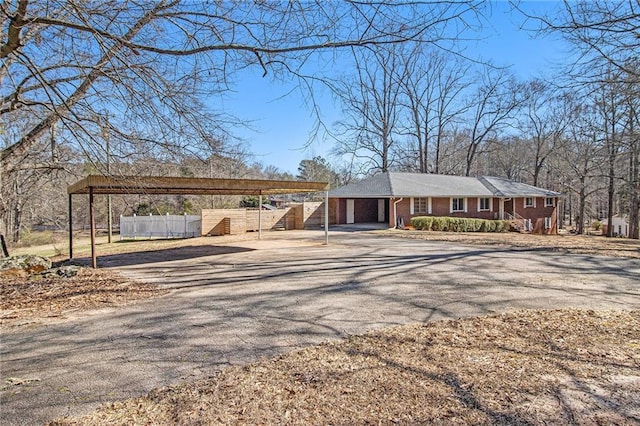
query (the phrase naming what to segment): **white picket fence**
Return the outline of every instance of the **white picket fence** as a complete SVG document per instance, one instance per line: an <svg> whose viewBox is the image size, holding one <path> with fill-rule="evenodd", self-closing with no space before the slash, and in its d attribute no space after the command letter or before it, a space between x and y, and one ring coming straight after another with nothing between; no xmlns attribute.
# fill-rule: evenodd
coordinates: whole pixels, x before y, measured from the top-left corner
<svg viewBox="0 0 640 426"><path fill-rule="evenodd" d="M201 236L201 217L193 215L162 215L136 216L135 214L131 217L120 216L120 239L141 237L142 238L185 238Z"/></svg>

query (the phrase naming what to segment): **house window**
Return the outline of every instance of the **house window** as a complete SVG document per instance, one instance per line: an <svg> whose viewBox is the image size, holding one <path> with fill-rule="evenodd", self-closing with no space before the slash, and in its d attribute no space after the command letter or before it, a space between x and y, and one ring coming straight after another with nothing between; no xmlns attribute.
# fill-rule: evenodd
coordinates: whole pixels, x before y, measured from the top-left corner
<svg viewBox="0 0 640 426"><path fill-rule="evenodd" d="M465 206L465 198L452 198L451 201L451 212L462 212L466 211Z"/></svg>
<svg viewBox="0 0 640 426"><path fill-rule="evenodd" d="M535 198L533 197L526 197L524 200L524 207L527 208L531 208L535 207Z"/></svg>
<svg viewBox="0 0 640 426"><path fill-rule="evenodd" d="M552 197L546 197L545 200L545 207L553 207L555 204L555 199Z"/></svg>
<svg viewBox="0 0 640 426"><path fill-rule="evenodd" d="M414 213L419 214L424 214L428 213L428 198L424 197L425 198L414 198Z"/></svg>
<svg viewBox="0 0 640 426"><path fill-rule="evenodd" d="M479 198L478 201L478 211L490 211L491 209L491 199L489 198Z"/></svg>

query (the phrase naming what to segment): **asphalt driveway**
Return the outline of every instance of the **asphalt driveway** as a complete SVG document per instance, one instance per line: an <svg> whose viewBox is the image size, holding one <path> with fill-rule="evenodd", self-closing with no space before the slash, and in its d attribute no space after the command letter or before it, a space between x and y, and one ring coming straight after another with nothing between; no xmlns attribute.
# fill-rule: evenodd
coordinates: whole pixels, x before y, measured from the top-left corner
<svg viewBox="0 0 640 426"><path fill-rule="evenodd" d="M184 257L160 253L101 257L101 264L172 289L166 296L122 308L97 311L86 316L30 329L25 327L1 334L1 389L0 413L2 424L40 424L56 417L86 413L101 403L145 394L153 388L211 376L221 368L381 327L529 308L583 307L597 309L640 309L640 262L635 260L539 251L472 246L392 238L354 232L332 232L330 246L322 245L322 233L317 231L265 233L265 240L228 243Z"/></svg>

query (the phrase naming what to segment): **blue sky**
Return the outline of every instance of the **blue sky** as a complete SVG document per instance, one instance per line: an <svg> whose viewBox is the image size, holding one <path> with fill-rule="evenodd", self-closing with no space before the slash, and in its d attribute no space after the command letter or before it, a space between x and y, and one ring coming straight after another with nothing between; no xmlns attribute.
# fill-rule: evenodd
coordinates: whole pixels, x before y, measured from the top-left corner
<svg viewBox="0 0 640 426"><path fill-rule="evenodd" d="M227 96L222 106L225 111L250 122L255 131L236 129L234 133L245 139L249 150L253 153L255 162L275 166L280 170L296 174L300 161L318 155L328 158L332 145L331 141L316 141L306 147L314 122L314 116L299 92L294 89L294 84L279 84L261 76L261 69L253 69L238 75L234 94ZM532 33L518 29L523 23L523 16L509 12L509 3L497 2L492 5L491 15L487 16L488 24L479 41L470 42L467 53L477 53L483 58L501 66L510 66L513 73L522 80L553 74L553 70L570 54L562 41L548 37L535 39ZM340 108L332 102L331 96L327 93L317 93L320 101L321 113L326 123L330 124L340 118ZM553 9L556 3L548 2L523 2L521 7L536 11Z"/></svg>

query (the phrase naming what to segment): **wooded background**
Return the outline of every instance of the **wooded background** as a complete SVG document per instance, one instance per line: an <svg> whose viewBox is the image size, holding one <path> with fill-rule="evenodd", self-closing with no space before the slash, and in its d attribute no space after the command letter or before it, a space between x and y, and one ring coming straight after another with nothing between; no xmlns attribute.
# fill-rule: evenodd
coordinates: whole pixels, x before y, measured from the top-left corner
<svg viewBox="0 0 640 426"><path fill-rule="evenodd" d="M640 1L592 1L558 2L550 16L534 15L518 2L511 3L511 13L528 21L531 31L563 37L571 48L566 65L541 78L521 81L507 69L468 54L459 45L489 23L490 3L471 1L442 2L314 1L297 2L83 1L14 0L2 2L0 46L0 231L15 243L29 230L66 228L67 185L90 173L108 174L325 180L337 185L382 171L501 176L558 191L565 195L565 220L581 232L595 220L621 215L629 218L632 238L638 238L640 178L640 90ZM331 158L314 157L301 162L296 176L257 162L245 143L233 132L245 122L211 106L219 96L231 96L237 72L251 68L268 81L295 80L313 112L317 88L329 89L342 109L342 119L335 123L324 123L318 111L316 125L309 130L310 142L321 135L333 145ZM237 207L242 200L232 197L152 196L113 196L113 214L196 213L203 208ZM86 222L86 209L81 200L75 203L77 224ZM342 65L323 72L314 63L332 61ZM98 207L97 223L106 223L106 208Z"/></svg>

